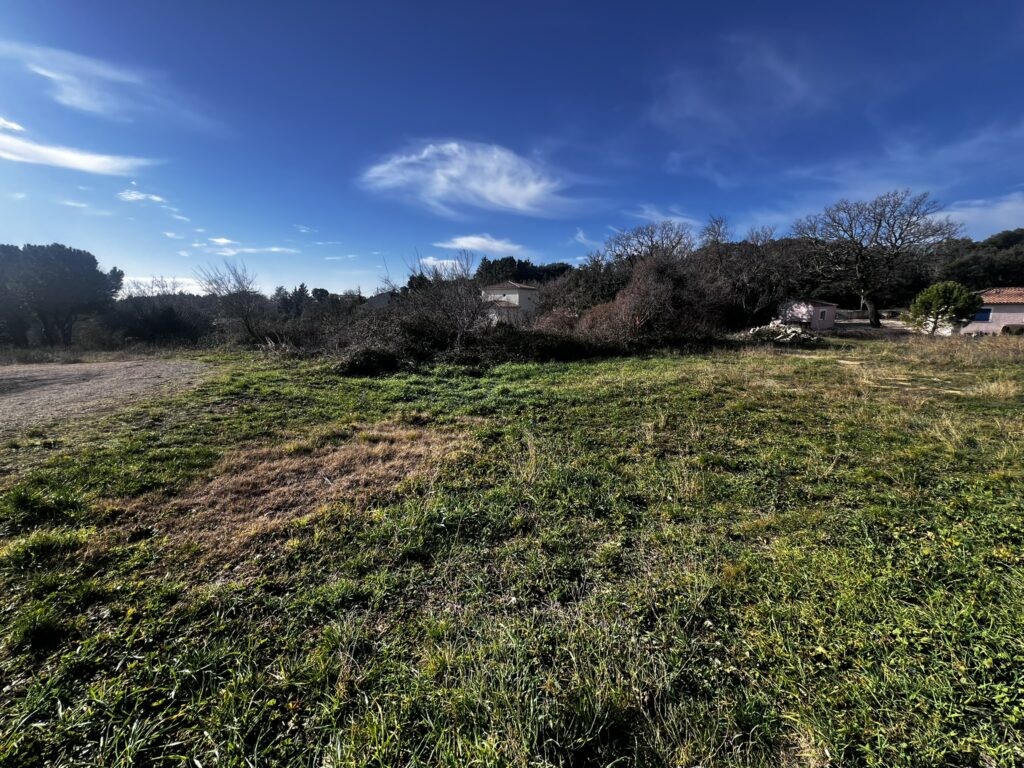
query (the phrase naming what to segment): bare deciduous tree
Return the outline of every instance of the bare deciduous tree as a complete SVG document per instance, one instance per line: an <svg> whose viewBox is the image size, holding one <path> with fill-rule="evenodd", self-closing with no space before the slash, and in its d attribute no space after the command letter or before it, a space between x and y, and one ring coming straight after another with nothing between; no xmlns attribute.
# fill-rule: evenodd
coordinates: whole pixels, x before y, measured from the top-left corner
<svg viewBox="0 0 1024 768"><path fill-rule="evenodd" d="M217 297L222 314L227 317L238 320L251 341L264 341L258 320L266 309L268 299L259 291L255 274L248 271L244 262L224 260L222 267L209 266L197 268L195 275L205 293Z"/></svg>
<svg viewBox="0 0 1024 768"><path fill-rule="evenodd" d="M419 344L430 344L440 349L461 349L470 333L486 323L488 308L481 291L473 279L475 256L469 250L461 250L451 259L429 262L421 259L409 265L410 276L404 287L388 281L386 288L395 296L380 317L383 326L396 327L409 341Z"/></svg>
<svg viewBox="0 0 1024 768"><path fill-rule="evenodd" d="M812 264L822 276L835 280L860 295L868 311L871 325L877 327L881 324L876 299L893 280L898 271L923 258L940 243L958 235L961 227L946 217L939 217L941 206L926 193L914 195L908 190L895 190L868 201L842 200L821 212L797 221L793 227L793 234L810 242L813 247Z"/></svg>
<svg viewBox="0 0 1024 768"><path fill-rule="evenodd" d="M600 258L607 260L624 260L632 265L641 259L653 257L682 260L693 252L695 243L691 228L686 224L673 221L664 221L639 226L630 230L617 232L608 239L600 253Z"/></svg>

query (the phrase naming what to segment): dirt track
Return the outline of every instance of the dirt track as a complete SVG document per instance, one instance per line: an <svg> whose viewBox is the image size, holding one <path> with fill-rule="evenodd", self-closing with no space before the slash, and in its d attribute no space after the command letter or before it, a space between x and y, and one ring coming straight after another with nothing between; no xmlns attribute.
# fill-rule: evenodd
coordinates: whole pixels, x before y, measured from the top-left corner
<svg viewBox="0 0 1024 768"><path fill-rule="evenodd" d="M43 364L0 366L0 436L10 437L35 426L73 418L148 396L194 386L203 378L205 365L194 361L144 360L139 361L65 364Z"/></svg>

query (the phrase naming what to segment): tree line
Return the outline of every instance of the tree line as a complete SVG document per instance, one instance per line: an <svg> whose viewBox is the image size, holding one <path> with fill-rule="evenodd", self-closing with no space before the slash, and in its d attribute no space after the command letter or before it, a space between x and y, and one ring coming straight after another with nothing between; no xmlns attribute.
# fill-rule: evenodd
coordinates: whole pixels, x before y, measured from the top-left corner
<svg viewBox="0 0 1024 768"><path fill-rule="evenodd" d="M829 299L849 308L866 308L871 323L878 324L882 307L905 306L929 284L956 281L973 290L1004 285L1024 285L1024 229L1006 231L978 243L966 237L929 196L899 189L866 201L843 200L796 222L785 236L765 227L737 235L723 217L712 217L699 231L678 222L652 223L614 234L579 264L540 264L512 257L476 260L466 252L444 267L414 266L404 284L390 283L374 298L301 285L264 295L243 263L232 261L197 272L203 294L188 293L170 280L126 285L121 270L101 271L93 254L60 245L0 246L0 342L15 345L80 345L238 343L301 351L341 352L356 367L388 366L445 355L566 356L596 350L632 350L685 343L769 321L782 300L795 297ZM540 287L540 310L529 322L506 328L492 323L480 287L507 279Z"/></svg>

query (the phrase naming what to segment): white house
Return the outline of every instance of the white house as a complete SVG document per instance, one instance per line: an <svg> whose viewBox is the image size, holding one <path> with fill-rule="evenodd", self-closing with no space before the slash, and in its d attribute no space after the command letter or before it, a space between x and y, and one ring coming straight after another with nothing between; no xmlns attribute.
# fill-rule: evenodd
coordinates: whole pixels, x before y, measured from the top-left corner
<svg viewBox="0 0 1024 768"><path fill-rule="evenodd" d="M983 305L971 321L961 329L961 333L983 335L1003 333L1008 326L1024 326L1024 287L1004 287L984 290L979 292Z"/></svg>
<svg viewBox="0 0 1024 768"><path fill-rule="evenodd" d="M520 323L534 314L539 306L539 289L535 287L521 284L510 281L506 281L485 287L482 292L483 298L489 303L489 312L492 322L499 322Z"/></svg>
<svg viewBox="0 0 1024 768"><path fill-rule="evenodd" d="M800 299L784 302L779 306L780 318L784 324L798 324L814 331L830 330L835 327L837 304L818 300Z"/></svg>

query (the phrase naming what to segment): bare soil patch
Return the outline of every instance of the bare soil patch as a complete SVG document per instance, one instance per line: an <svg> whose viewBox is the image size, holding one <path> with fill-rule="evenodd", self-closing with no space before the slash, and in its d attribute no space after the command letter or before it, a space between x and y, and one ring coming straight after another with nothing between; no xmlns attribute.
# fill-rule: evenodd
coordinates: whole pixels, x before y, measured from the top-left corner
<svg viewBox="0 0 1024 768"><path fill-rule="evenodd" d="M37 426L80 417L98 411L109 409L144 396L181 390L198 384L206 374L206 365L195 361L167 360L128 361L64 364L37 364L0 366L0 436L12 436Z"/></svg>
<svg viewBox="0 0 1024 768"><path fill-rule="evenodd" d="M244 560L269 538L292 523L332 503L346 503L358 508L396 488L405 479L427 474L444 457L463 447L466 439L453 433L385 423L354 429L351 438L341 445L313 446L299 444L241 450L229 455L215 470L216 474L211 480L197 484L156 511L151 500L135 506L140 523L157 511L156 529L169 536L171 543L196 549L204 563L221 565Z"/></svg>

